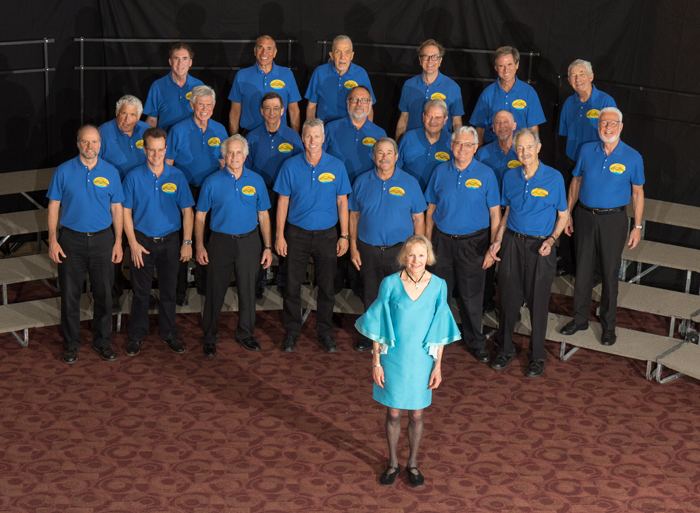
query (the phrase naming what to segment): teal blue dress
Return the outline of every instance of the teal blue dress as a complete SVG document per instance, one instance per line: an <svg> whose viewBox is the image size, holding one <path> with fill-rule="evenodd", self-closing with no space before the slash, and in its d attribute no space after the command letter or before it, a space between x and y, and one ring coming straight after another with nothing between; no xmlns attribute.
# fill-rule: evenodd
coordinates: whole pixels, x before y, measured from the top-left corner
<svg viewBox="0 0 700 513"><path fill-rule="evenodd" d="M398 409L415 410L425 408L431 404L432 392L428 387L437 346L448 344L461 338L460 332L447 303L447 289L445 281L434 275L420 297L415 302L408 296L398 272L385 278L381 283L378 297L363 316L356 321L355 328L367 338L385 345L386 353L380 356L385 378L384 389L374 383L373 398L385 406Z"/></svg>

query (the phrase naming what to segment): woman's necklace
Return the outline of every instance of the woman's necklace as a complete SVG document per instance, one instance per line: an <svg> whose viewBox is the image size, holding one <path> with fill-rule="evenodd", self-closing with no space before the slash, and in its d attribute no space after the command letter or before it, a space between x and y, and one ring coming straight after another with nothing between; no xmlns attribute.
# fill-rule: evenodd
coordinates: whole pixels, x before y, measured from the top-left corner
<svg viewBox="0 0 700 513"><path fill-rule="evenodd" d="M411 275L406 268L406 273L409 278L410 279L415 283L415 287L417 290L419 286L419 282L421 281L425 274L426 270L424 270L424 271L420 278L416 281Z"/></svg>

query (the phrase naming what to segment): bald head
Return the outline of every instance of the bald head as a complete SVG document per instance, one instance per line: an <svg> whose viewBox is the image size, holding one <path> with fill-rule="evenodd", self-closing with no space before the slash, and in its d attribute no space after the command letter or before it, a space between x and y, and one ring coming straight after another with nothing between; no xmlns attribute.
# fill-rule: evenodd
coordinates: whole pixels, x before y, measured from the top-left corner
<svg viewBox="0 0 700 513"><path fill-rule="evenodd" d="M508 141L512 136L517 127L517 125L512 114L508 111L503 110L495 113L493 120L493 130L499 141Z"/></svg>

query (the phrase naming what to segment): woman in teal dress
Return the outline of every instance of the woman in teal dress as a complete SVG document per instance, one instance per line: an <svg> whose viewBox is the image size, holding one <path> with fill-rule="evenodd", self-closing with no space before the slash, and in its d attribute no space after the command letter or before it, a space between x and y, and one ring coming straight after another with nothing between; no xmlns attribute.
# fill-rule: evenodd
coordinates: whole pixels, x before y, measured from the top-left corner
<svg viewBox="0 0 700 513"><path fill-rule="evenodd" d="M417 454L423 428L423 409L431 404L432 392L441 382L441 362L444 345L460 339L461 335L447 303L446 282L426 270L426 265L434 265L435 259L431 243L424 235L415 235L407 239L398 257L399 263L404 268L399 273L388 276L382 281L377 299L355 325L359 332L373 341L373 374L374 382L373 399L388 407L385 426L390 455L389 464L379 480L382 485L391 486L399 472L397 449L400 432L401 410L409 410L408 433L410 452L406 469L411 486L423 486L425 480L417 467Z"/></svg>

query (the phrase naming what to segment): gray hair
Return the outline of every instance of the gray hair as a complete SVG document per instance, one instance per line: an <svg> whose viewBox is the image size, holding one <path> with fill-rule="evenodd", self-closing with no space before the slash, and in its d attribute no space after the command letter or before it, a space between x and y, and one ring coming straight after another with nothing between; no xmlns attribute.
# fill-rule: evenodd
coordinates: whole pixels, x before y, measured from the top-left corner
<svg viewBox="0 0 700 513"><path fill-rule="evenodd" d="M378 140L377 140L373 146L372 151L373 158L376 157L377 148L380 143L390 143L393 147L395 154L398 155L398 146L394 139L393 139L389 137L382 137Z"/></svg>
<svg viewBox="0 0 700 513"><path fill-rule="evenodd" d="M321 127L322 133L323 134L325 134L324 129L324 124L322 120L318 118L308 118L304 123L302 129L302 136L307 126L308 128L317 127Z"/></svg>
<svg viewBox="0 0 700 513"><path fill-rule="evenodd" d="M522 128L515 133L513 139L513 146L517 146L517 142L518 138L524 136L529 135L533 136L536 146L541 144L539 133L531 128L526 127Z"/></svg>
<svg viewBox="0 0 700 513"><path fill-rule="evenodd" d="M239 134L234 134L234 135L225 140L221 143L220 150L223 157L228 150L230 145L235 142L241 142L244 148L243 152L245 156L249 156L249 146L247 141L244 137Z"/></svg>
<svg viewBox="0 0 700 513"><path fill-rule="evenodd" d="M332 43L332 47L331 52L337 43L344 42L349 42L351 46L351 51L353 51L353 46L351 38L346 35L338 35L333 39Z"/></svg>
<svg viewBox="0 0 700 513"><path fill-rule="evenodd" d="M574 61L569 65L567 73L570 75L572 69L579 66L583 66L586 70L588 74L592 74L593 72L592 66L590 62L582 59L578 59Z"/></svg>
<svg viewBox="0 0 700 513"><path fill-rule="evenodd" d="M604 113L611 112L615 113L618 117L620 123L622 123L623 119L623 115L621 111L618 108L614 107L605 107L599 111L599 119Z"/></svg>
<svg viewBox="0 0 700 513"><path fill-rule="evenodd" d="M478 134L476 130L473 126L465 126L463 125L455 130L452 134L451 139L454 142L457 136L464 134L472 134L474 143L478 145L479 141Z"/></svg>
<svg viewBox="0 0 700 513"><path fill-rule="evenodd" d="M216 103L216 95L215 91L210 87L205 85L201 85L193 88L191 94L190 102L195 104L198 98L211 97L213 102Z"/></svg>
<svg viewBox="0 0 700 513"><path fill-rule="evenodd" d="M437 99L433 100L429 100L424 104L423 113L425 114L431 108L437 107L441 109L445 117L448 117L449 111L445 101Z"/></svg>
<svg viewBox="0 0 700 513"><path fill-rule="evenodd" d="M97 133L101 143L101 134L97 126L96 126L92 124L84 124L78 129L77 136L77 143L80 143L81 139L81 136L84 131L88 129L93 129L98 132Z"/></svg>
<svg viewBox="0 0 700 513"><path fill-rule="evenodd" d="M121 110L124 105L133 105L137 107L138 111L138 117L141 118L143 111L143 105L140 99L132 95L124 95L117 101L116 105L116 109L117 115Z"/></svg>

